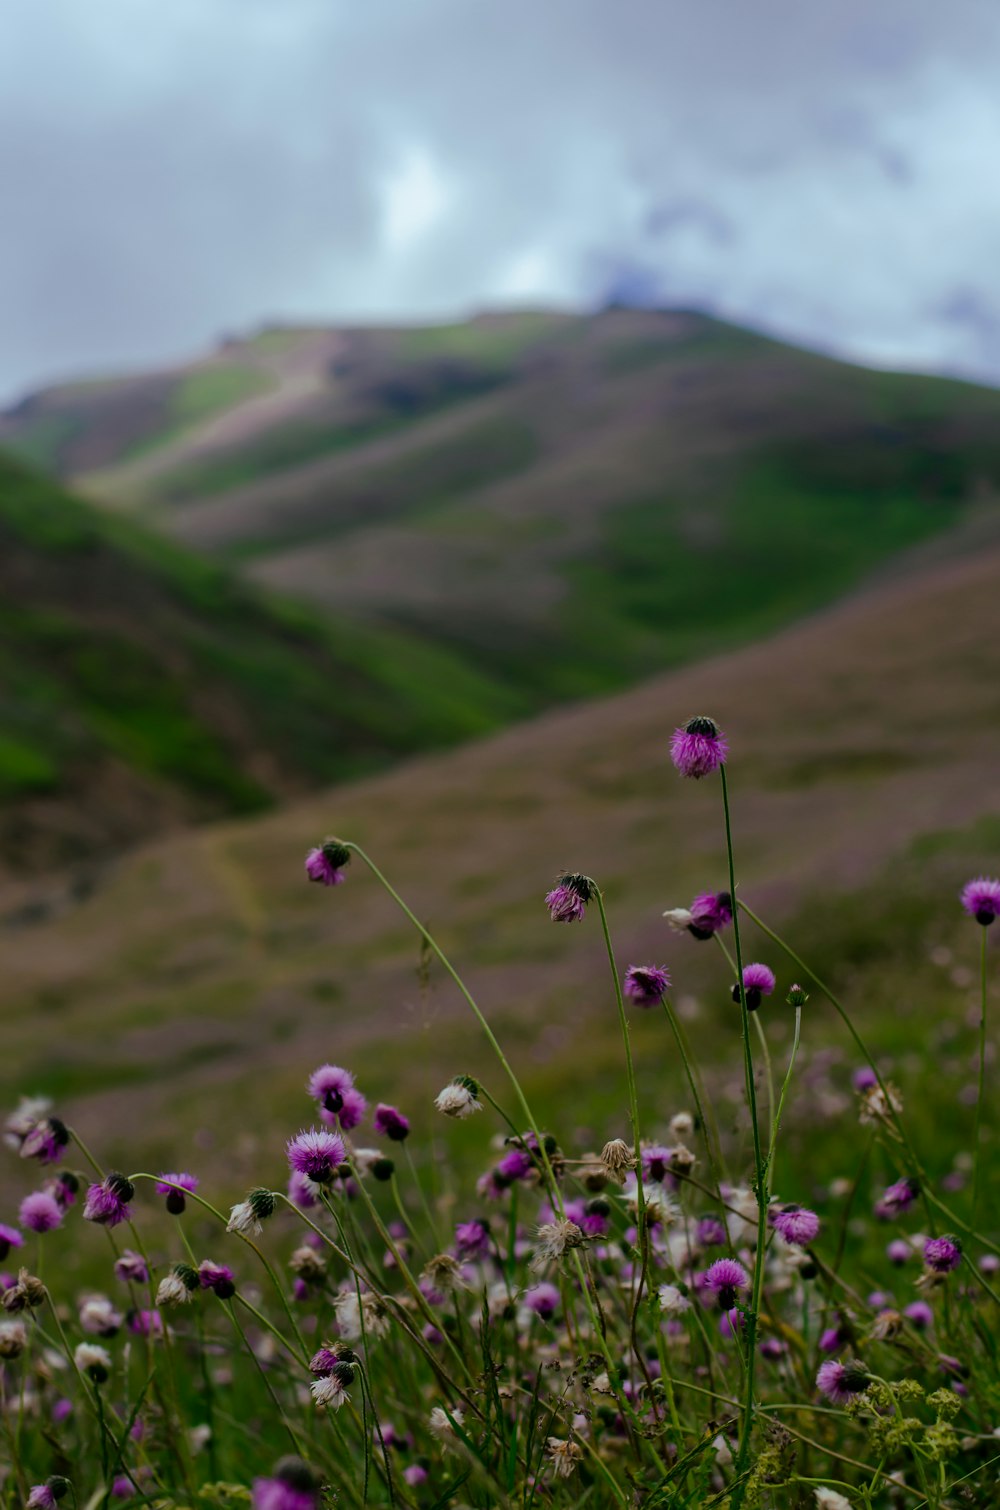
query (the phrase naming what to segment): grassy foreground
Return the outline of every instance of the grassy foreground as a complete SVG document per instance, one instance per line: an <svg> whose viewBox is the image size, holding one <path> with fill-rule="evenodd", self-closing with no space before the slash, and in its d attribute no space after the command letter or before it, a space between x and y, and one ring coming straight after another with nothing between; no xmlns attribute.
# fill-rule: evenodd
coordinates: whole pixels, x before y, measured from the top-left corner
<svg viewBox="0 0 1000 1510"><path fill-rule="evenodd" d="M723 1002L730 1049L722 1080L705 1074L684 1007L682 970L616 956L600 874L565 873L544 900L557 931L596 942L610 1001L603 1032L617 1046L598 1096L587 1079L587 1045L565 1053L567 1076L551 1077L543 1108L450 958L363 849L333 838L311 851L307 870L328 909L347 913L367 878L456 990L473 1038L449 1041L433 1110L383 1101L382 1057L313 1066L299 1116L282 1136L266 1134L249 1163L225 1123L211 1183L197 1178L212 1108L163 1130L165 1167L112 1171L51 1106L28 1101L8 1121L8 1141L39 1179L0 1229L10 1269L2 1290L3 1424L12 1457L4 1491L10 1506L103 1505L113 1498L168 1505L253 1503L255 1510L312 1510L321 1504L436 1506L861 1507L990 1504L998 1487L996 1330L1000 1261L990 1149L996 1126L986 1078L1000 880L940 889L932 906L955 940L926 959L912 941L927 925L928 898L969 847L995 844L996 829L922 843L892 884L842 897L833 916L813 914L788 943L753 906L755 861L730 840L729 776L738 792L741 750L726 751L711 720L692 720L673 743L683 796L721 836L725 885L672 910L670 923ZM917 1054L926 1092L904 1059L889 1078L882 1024L845 1005L809 946L829 930L854 939L854 957L838 963L894 996L893 960L916 978L947 968L976 1007L967 1042L939 983L940 1033ZM846 1064L815 1045L814 1023L838 1018L851 1048ZM656 1090L665 1064L674 1069L670 1096ZM272 1177L284 1141L287 1184ZM77 1293L73 1263L97 1287Z"/></svg>

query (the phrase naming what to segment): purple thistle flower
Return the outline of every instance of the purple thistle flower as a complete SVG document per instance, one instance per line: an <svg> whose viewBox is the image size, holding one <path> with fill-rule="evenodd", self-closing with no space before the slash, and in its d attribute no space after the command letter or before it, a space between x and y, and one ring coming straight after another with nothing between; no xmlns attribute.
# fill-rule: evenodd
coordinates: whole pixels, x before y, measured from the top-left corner
<svg viewBox="0 0 1000 1510"><path fill-rule="evenodd" d="M750 1282L750 1277L746 1269L736 1260L724 1258L714 1262L699 1278L703 1287L711 1290L715 1293L721 1309L729 1311L735 1305L738 1291L747 1287Z"/></svg>
<svg viewBox="0 0 1000 1510"><path fill-rule="evenodd" d="M102 1183L90 1184L83 1212L84 1219L110 1228L130 1219L129 1203L134 1195L134 1187L126 1177L116 1172L110 1172Z"/></svg>
<svg viewBox="0 0 1000 1510"><path fill-rule="evenodd" d="M42 1191L27 1195L21 1203L19 1210L19 1221L24 1228L39 1234L55 1229L61 1225L63 1215L61 1206L52 1196Z"/></svg>
<svg viewBox="0 0 1000 1510"><path fill-rule="evenodd" d="M727 1237L725 1228L720 1220L714 1217L706 1217L699 1220L696 1231L697 1242L703 1247L722 1246L726 1243Z"/></svg>
<svg viewBox="0 0 1000 1510"><path fill-rule="evenodd" d="M319 1480L313 1469L301 1459L290 1457L279 1460L272 1478L258 1478L253 1483L252 1510L316 1510L320 1487Z"/></svg>
<svg viewBox="0 0 1000 1510"><path fill-rule="evenodd" d="M374 1115L373 1123L376 1134L397 1142L404 1142L410 1133L410 1120L396 1108L386 1103L378 1103Z"/></svg>
<svg viewBox="0 0 1000 1510"><path fill-rule="evenodd" d="M676 1187L676 1181L671 1179L671 1162L673 1151L671 1147L665 1145L645 1144L640 1151L644 1182L668 1183Z"/></svg>
<svg viewBox="0 0 1000 1510"><path fill-rule="evenodd" d="M818 1236L820 1225L819 1217L813 1212L795 1205L788 1205L782 1209L772 1211L769 1215L770 1223L788 1245L806 1247Z"/></svg>
<svg viewBox="0 0 1000 1510"><path fill-rule="evenodd" d="M778 1361L787 1353L788 1349L786 1344L779 1339L774 1337L763 1339L759 1346L759 1351L762 1356L770 1361Z"/></svg>
<svg viewBox="0 0 1000 1510"><path fill-rule="evenodd" d="M821 1334L819 1341L820 1350L826 1353L834 1353L843 1349L850 1342L850 1333L842 1321L836 1325L825 1329Z"/></svg>
<svg viewBox="0 0 1000 1510"><path fill-rule="evenodd" d="M555 887L546 894L545 899L552 921L564 923L583 920L587 904L593 899L597 889L595 884L589 877L574 873L562 873Z"/></svg>
<svg viewBox="0 0 1000 1510"><path fill-rule="evenodd" d="M920 1194L919 1183L909 1178L904 1178L887 1187L882 1196L876 1204L875 1211L880 1218L887 1220L906 1213Z"/></svg>
<svg viewBox="0 0 1000 1510"><path fill-rule="evenodd" d="M820 1391L833 1405L845 1405L854 1395L862 1393L869 1387L870 1377L859 1365L829 1360L821 1365L816 1376L816 1384Z"/></svg>
<svg viewBox="0 0 1000 1510"><path fill-rule="evenodd" d="M696 939L707 940L732 922L732 899L728 890L716 893L703 893L695 897L691 904L688 931Z"/></svg>
<svg viewBox="0 0 1000 1510"><path fill-rule="evenodd" d="M340 1355L324 1345L313 1356L309 1365L310 1372L318 1376L328 1375L336 1368L341 1361Z"/></svg>
<svg viewBox="0 0 1000 1510"><path fill-rule="evenodd" d="M906 1306L903 1314L917 1330L927 1330L933 1323L933 1313L926 1301L918 1300Z"/></svg>
<svg viewBox="0 0 1000 1510"><path fill-rule="evenodd" d="M125 1499L132 1497L135 1492L135 1486L127 1474L117 1474L112 1481L111 1491L114 1498Z"/></svg>
<svg viewBox="0 0 1000 1510"><path fill-rule="evenodd" d="M62 1498L69 1487L68 1481L61 1478L51 1479L40 1485L36 1485L31 1488L26 1501L26 1510L55 1510L58 1499Z"/></svg>
<svg viewBox="0 0 1000 1510"><path fill-rule="evenodd" d="M292 1171L289 1178L287 1190L289 1199L301 1210L308 1210L314 1208L318 1203L318 1188L315 1183L297 1171Z"/></svg>
<svg viewBox="0 0 1000 1510"><path fill-rule="evenodd" d="M748 1012L758 1009L764 996L769 996L773 991L776 983L774 974L768 966L757 962L747 964L743 970L743 991ZM732 992L733 1000L739 1004L741 992L738 985L734 985Z"/></svg>
<svg viewBox="0 0 1000 1510"><path fill-rule="evenodd" d="M624 993L631 1001L644 1008L655 1006L663 997L670 988L671 980L669 972L665 967L632 965L627 969L624 979Z"/></svg>
<svg viewBox="0 0 1000 1510"><path fill-rule="evenodd" d="M23 1239L21 1233L15 1228L0 1222L0 1261L6 1258L12 1248L19 1248L23 1246Z"/></svg>
<svg viewBox="0 0 1000 1510"><path fill-rule="evenodd" d="M351 859L351 852L346 846L333 839L327 839L321 845L310 850L306 858L305 865L306 874L310 881L329 887L340 885L345 879L344 869Z"/></svg>
<svg viewBox="0 0 1000 1510"><path fill-rule="evenodd" d="M314 1128L302 1131L287 1142L287 1154L290 1168L318 1184L325 1184L330 1182L345 1159L345 1147L343 1141L338 1135L327 1130Z"/></svg>
<svg viewBox="0 0 1000 1510"><path fill-rule="evenodd" d="M526 1292L523 1298L525 1306L544 1320L550 1320L557 1310L560 1303L560 1293L554 1285L546 1282L536 1285Z"/></svg>
<svg viewBox="0 0 1000 1510"><path fill-rule="evenodd" d="M924 1247L924 1259L929 1269L935 1273L945 1274L957 1268L961 1262L962 1251L959 1239L947 1233L941 1237L928 1239Z"/></svg>
<svg viewBox="0 0 1000 1510"><path fill-rule="evenodd" d="M137 1309L129 1312L127 1318L129 1330L139 1336L158 1338L162 1337L163 1331L162 1318L158 1309Z"/></svg>
<svg viewBox="0 0 1000 1510"><path fill-rule="evenodd" d="M119 1280L126 1283L139 1283L144 1284L148 1282L149 1274L145 1259L139 1254L129 1249L125 1249L115 1263L114 1268L114 1273Z"/></svg>
<svg viewBox="0 0 1000 1510"><path fill-rule="evenodd" d="M728 753L728 742L716 723L710 718L701 716L688 719L682 727L676 729L671 740L671 758L676 769L684 777L699 779L714 772L723 764Z"/></svg>
<svg viewBox="0 0 1000 1510"><path fill-rule="evenodd" d="M198 1267L198 1279L202 1289L211 1289L219 1299L230 1299L237 1292L233 1272L228 1266L218 1264L204 1259Z"/></svg>
<svg viewBox="0 0 1000 1510"><path fill-rule="evenodd" d="M878 1087L878 1076L870 1065L860 1067L853 1072L852 1079L853 1088L858 1092L862 1092Z"/></svg>
<svg viewBox="0 0 1000 1510"><path fill-rule="evenodd" d="M69 1133L64 1123L56 1117L48 1116L36 1123L24 1137L19 1150L21 1158L33 1158L42 1164L56 1163L61 1158L69 1142Z"/></svg>
<svg viewBox="0 0 1000 1510"><path fill-rule="evenodd" d="M961 903L966 912L983 926L989 926L1000 913L1000 880L983 876L969 882L964 888L961 894Z"/></svg>
<svg viewBox="0 0 1000 1510"><path fill-rule="evenodd" d="M746 1318L739 1309L734 1306L723 1312L719 1320L719 1332L725 1338L732 1338L742 1334L746 1326Z"/></svg>
<svg viewBox="0 0 1000 1510"><path fill-rule="evenodd" d="M181 1172L161 1174L156 1186L157 1193L166 1196L166 1209L170 1214L181 1215L186 1208L185 1192L194 1192L198 1187L198 1178L190 1173ZM177 1190L177 1186L183 1187Z"/></svg>
<svg viewBox="0 0 1000 1510"><path fill-rule="evenodd" d="M490 1250L490 1235L488 1222L480 1217L467 1222L457 1224L455 1230L455 1250L458 1257L464 1261L479 1260L488 1257Z"/></svg>
<svg viewBox="0 0 1000 1510"><path fill-rule="evenodd" d="M410 1487L417 1487L424 1484L429 1477L428 1470L419 1463L413 1463L403 1469L403 1478Z"/></svg>
<svg viewBox="0 0 1000 1510"><path fill-rule="evenodd" d="M367 1100L355 1087L353 1074L338 1066L326 1064L314 1071L308 1083L309 1093L318 1101L321 1119L330 1126L339 1126L345 1131L351 1131L361 1123L367 1108Z"/></svg>
<svg viewBox="0 0 1000 1510"><path fill-rule="evenodd" d="M886 1249L886 1255L891 1263L898 1267L904 1265L910 1260L912 1253L911 1245L903 1239L896 1239L889 1242Z"/></svg>
<svg viewBox="0 0 1000 1510"><path fill-rule="evenodd" d="M534 1169L534 1162L531 1154L524 1148L514 1147L507 1152L495 1167L494 1177L503 1189L515 1182L524 1179Z"/></svg>

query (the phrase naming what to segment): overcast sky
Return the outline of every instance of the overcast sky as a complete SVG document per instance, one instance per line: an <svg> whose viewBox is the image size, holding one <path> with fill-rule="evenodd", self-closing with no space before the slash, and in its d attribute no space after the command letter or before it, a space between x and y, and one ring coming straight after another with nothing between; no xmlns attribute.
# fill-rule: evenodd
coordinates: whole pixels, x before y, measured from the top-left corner
<svg viewBox="0 0 1000 1510"><path fill-rule="evenodd" d="M58 377L167 363L196 353L221 335L275 319L389 320L451 317L486 306L550 303L591 308L611 298L700 306L860 360L961 372L1000 382L1000 0L625 0L6 0L0 61L0 399Z"/></svg>

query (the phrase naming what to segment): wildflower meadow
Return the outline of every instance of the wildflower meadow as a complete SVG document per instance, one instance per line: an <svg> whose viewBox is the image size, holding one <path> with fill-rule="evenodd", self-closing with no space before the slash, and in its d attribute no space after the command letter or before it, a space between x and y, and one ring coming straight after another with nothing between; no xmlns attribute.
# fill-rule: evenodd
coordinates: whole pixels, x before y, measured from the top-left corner
<svg viewBox="0 0 1000 1510"><path fill-rule="evenodd" d="M517 1068L463 976L376 862L348 837L327 838L307 855L306 879L330 890L329 906L349 912L355 885L383 886L424 952L451 978L482 1036L475 1064L455 1063L434 1104L449 1158L434 1157L411 1127L415 1108L379 1100L379 1063L338 1064L336 1023L330 1026L330 1063L303 1066L302 1113L296 1125L264 1131L271 1154L255 1189L228 1189L199 1175L197 1149L177 1125L173 1169L111 1169L33 1086L5 1121L9 1156L38 1171L34 1190L0 1211L0 1491L9 1510L103 1510L113 1502L212 1509L319 1510L321 1506L632 1507L659 1510L804 1506L913 1509L1000 1505L1000 1230L990 1192L988 989L1000 880L959 876L941 906L964 912L969 964L980 993L973 1082L949 1179L928 1172L927 1143L939 1135L886 1073L878 1034L744 898L753 896L753 857L738 846L738 752L710 717L691 718L665 739L664 779L714 784L729 867L712 888L663 914L689 950L712 950L744 1092L737 1119L721 1116L703 1069L705 1046L677 1006L678 967L618 958L600 876L567 871L537 897L555 925L599 930L607 959L607 1006L622 1036L616 1117L589 1146L577 1141L578 1108L539 1120ZM791 1107L802 1099L800 1054L815 1021L838 1018L852 1049L853 1100L816 1128L840 1172L831 1180L784 1150ZM677 1102L639 1091L631 1029L639 1014L655 1015L663 1064L679 1070ZM79 1292L62 1274L55 1250L68 1234L94 1287ZM462 1145L488 1124L490 1160L473 1175Z"/></svg>

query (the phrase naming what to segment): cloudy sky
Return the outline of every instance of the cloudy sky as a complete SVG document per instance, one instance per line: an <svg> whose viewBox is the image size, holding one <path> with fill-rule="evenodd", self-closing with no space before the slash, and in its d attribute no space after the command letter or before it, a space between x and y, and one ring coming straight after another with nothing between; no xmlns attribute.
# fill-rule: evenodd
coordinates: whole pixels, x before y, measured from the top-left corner
<svg viewBox="0 0 1000 1510"><path fill-rule="evenodd" d="M160 364L194 354L219 336L273 319L384 320L448 318L486 306L550 303L591 308L611 298L700 306L860 360L965 373L1000 382L1000 3L992 0L609 0L8 0L0 58L0 399L61 376Z"/></svg>

